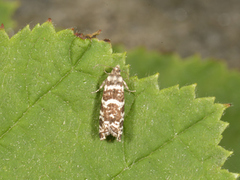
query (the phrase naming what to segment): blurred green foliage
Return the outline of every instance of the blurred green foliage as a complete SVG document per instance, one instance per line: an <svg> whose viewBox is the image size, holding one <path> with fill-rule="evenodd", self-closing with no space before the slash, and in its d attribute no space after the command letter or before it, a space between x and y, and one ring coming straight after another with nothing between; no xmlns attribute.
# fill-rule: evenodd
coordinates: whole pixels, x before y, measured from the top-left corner
<svg viewBox="0 0 240 180"><path fill-rule="evenodd" d="M18 1L6 1L0 0L0 24L3 24L5 28L6 29L10 28L14 28L16 26L16 22L11 19L13 18L11 18L13 14L18 7L19 5Z"/></svg>

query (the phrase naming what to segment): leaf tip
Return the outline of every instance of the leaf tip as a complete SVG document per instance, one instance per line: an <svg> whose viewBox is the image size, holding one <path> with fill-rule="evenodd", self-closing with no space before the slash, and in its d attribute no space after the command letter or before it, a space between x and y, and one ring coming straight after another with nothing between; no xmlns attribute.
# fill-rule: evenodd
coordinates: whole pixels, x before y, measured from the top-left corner
<svg viewBox="0 0 240 180"><path fill-rule="evenodd" d="M231 173L235 179L238 179L240 176L240 174L238 173Z"/></svg>
<svg viewBox="0 0 240 180"><path fill-rule="evenodd" d="M159 73L155 73L157 74L153 75L157 78L159 77Z"/></svg>
<svg viewBox="0 0 240 180"><path fill-rule="evenodd" d="M4 29L4 24L2 23L0 27L0 29Z"/></svg>
<svg viewBox="0 0 240 180"><path fill-rule="evenodd" d="M105 39L102 41L109 43L111 43L110 39Z"/></svg>
<svg viewBox="0 0 240 180"><path fill-rule="evenodd" d="M240 174L236 173L233 173L236 179L240 177Z"/></svg>
<svg viewBox="0 0 240 180"><path fill-rule="evenodd" d="M52 23L52 19L50 18L48 18L47 22L48 22Z"/></svg>
<svg viewBox="0 0 240 180"><path fill-rule="evenodd" d="M229 155L230 157L233 153L233 151L229 151Z"/></svg>
<svg viewBox="0 0 240 180"><path fill-rule="evenodd" d="M222 104L227 108L228 108L232 106L232 104L230 103L226 103L228 104Z"/></svg>
<svg viewBox="0 0 240 180"><path fill-rule="evenodd" d="M74 35L82 39L83 39L83 33L78 33L77 31Z"/></svg>
<svg viewBox="0 0 240 180"><path fill-rule="evenodd" d="M154 75L153 76L155 79L155 87L158 91L159 89L158 80L159 76L159 73L157 73Z"/></svg>
<svg viewBox="0 0 240 180"><path fill-rule="evenodd" d="M196 88L197 84L198 83L196 83L192 84L193 87Z"/></svg>

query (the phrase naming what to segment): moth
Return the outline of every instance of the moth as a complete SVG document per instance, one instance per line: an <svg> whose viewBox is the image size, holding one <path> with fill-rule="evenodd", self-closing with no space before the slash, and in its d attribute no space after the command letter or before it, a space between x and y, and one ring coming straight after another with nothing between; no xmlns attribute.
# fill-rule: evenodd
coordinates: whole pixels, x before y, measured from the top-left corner
<svg viewBox="0 0 240 180"><path fill-rule="evenodd" d="M91 93L95 93L97 92L104 87L103 94L101 102L101 107L99 119L99 132L100 140L104 140L107 136L111 134L112 136L116 137L117 141L121 142L122 132L123 132L124 110L124 106L125 102L124 97L124 87L130 92L136 92L129 90L129 89L126 83L123 79L120 73L121 72L120 67L118 64L117 66L113 68L111 72L108 76L103 82L99 88L99 89Z"/></svg>

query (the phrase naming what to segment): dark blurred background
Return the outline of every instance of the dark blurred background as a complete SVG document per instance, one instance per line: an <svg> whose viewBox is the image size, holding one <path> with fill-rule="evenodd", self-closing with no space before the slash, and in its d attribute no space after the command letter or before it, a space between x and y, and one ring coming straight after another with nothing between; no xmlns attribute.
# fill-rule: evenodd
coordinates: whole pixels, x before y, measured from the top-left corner
<svg viewBox="0 0 240 180"><path fill-rule="evenodd" d="M194 0L101 0L73 0L69 1L63 0L19 0L21 6L16 12L13 18L19 25L15 28L15 32L29 24L31 28L38 23L42 23L51 18L56 28L73 28L79 32L88 33L92 33L101 28L102 32L98 39L110 38L113 44L120 43L126 46L127 49L139 46L145 46L149 49L153 49L166 52L173 51L178 53L183 57L189 56L195 53L200 54L203 58L210 57L227 61L229 67L239 69L240 65L239 61L240 53L240 0Z"/></svg>

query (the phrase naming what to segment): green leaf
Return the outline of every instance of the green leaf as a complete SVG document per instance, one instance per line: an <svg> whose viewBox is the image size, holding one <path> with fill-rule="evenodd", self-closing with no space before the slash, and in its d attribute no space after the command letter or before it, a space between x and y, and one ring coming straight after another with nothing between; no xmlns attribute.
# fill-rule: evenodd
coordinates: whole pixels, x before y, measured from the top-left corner
<svg viewBox="0 0 240 180"><path fill-rule="evenodd" d="M73 35L72 30L66 30L56 33L54 28L49 21L41 25L37 25L31 32L28 26L19 32L9 40L5 32L0 29L0 57L1 67L0 75L1 93L0 120L1 125L0 134L0 173L2 179L139 179L234 179L238 176L220 168L231 153L218 146L222 132L228 124L219 120L223 112L228 105L214 104L214 98L195 98L195 84L180 88L175 86L159 91L158 86L158 74L140 80L136 77L128 78L128 66L125 66L125 53L112 53L111 44L96 39L88 40L83 40ZM98 119L102 92L92 94L107 76L104 72L104 66L114 66L119 63L123 71L123 77L131 90L135 89L136 93L125 93L125 118L123 142L119 143L113 138L109 137L104 141L99 141L98 130Z"/></svg>
<svg viewBox="0 0 240 180"><path fill-rule="evenodd" d="M0 26L3 22L5 28L7 29L10 28L14 28L16 24L12 19L11 17L19 5L19 3L17 1L9 2L1 0L0 1Z"/></svg>
<svg viewBox="0 0 240 180"><path fill-rule="evenodd" d="M239 109L240 107L240 96L239 92L240 86L240 75L238 71L228 70L225 64L218 62L213 59L208 59L203 62L199 55L192 56L183 60L177 54L161 54L157 52L149 52L142 48L138 48L129 52L127 55L127 63L131 64L131 74L136 75L139 77L145 77L159 72L160 76L158 82L161 88L166 88L178 84L182 86L194 83L198 83L197 93L199 97L210 96L216 96L216 102L231 103L232 107L227 109L226 113L222 118L222 120L230 123L230 125L223 134L223 139L220 144L227 149L233 150L233 156L226 161L224 167L234 172L239 172L240 166L240 125L239 121L240 113Z"/></svg>

